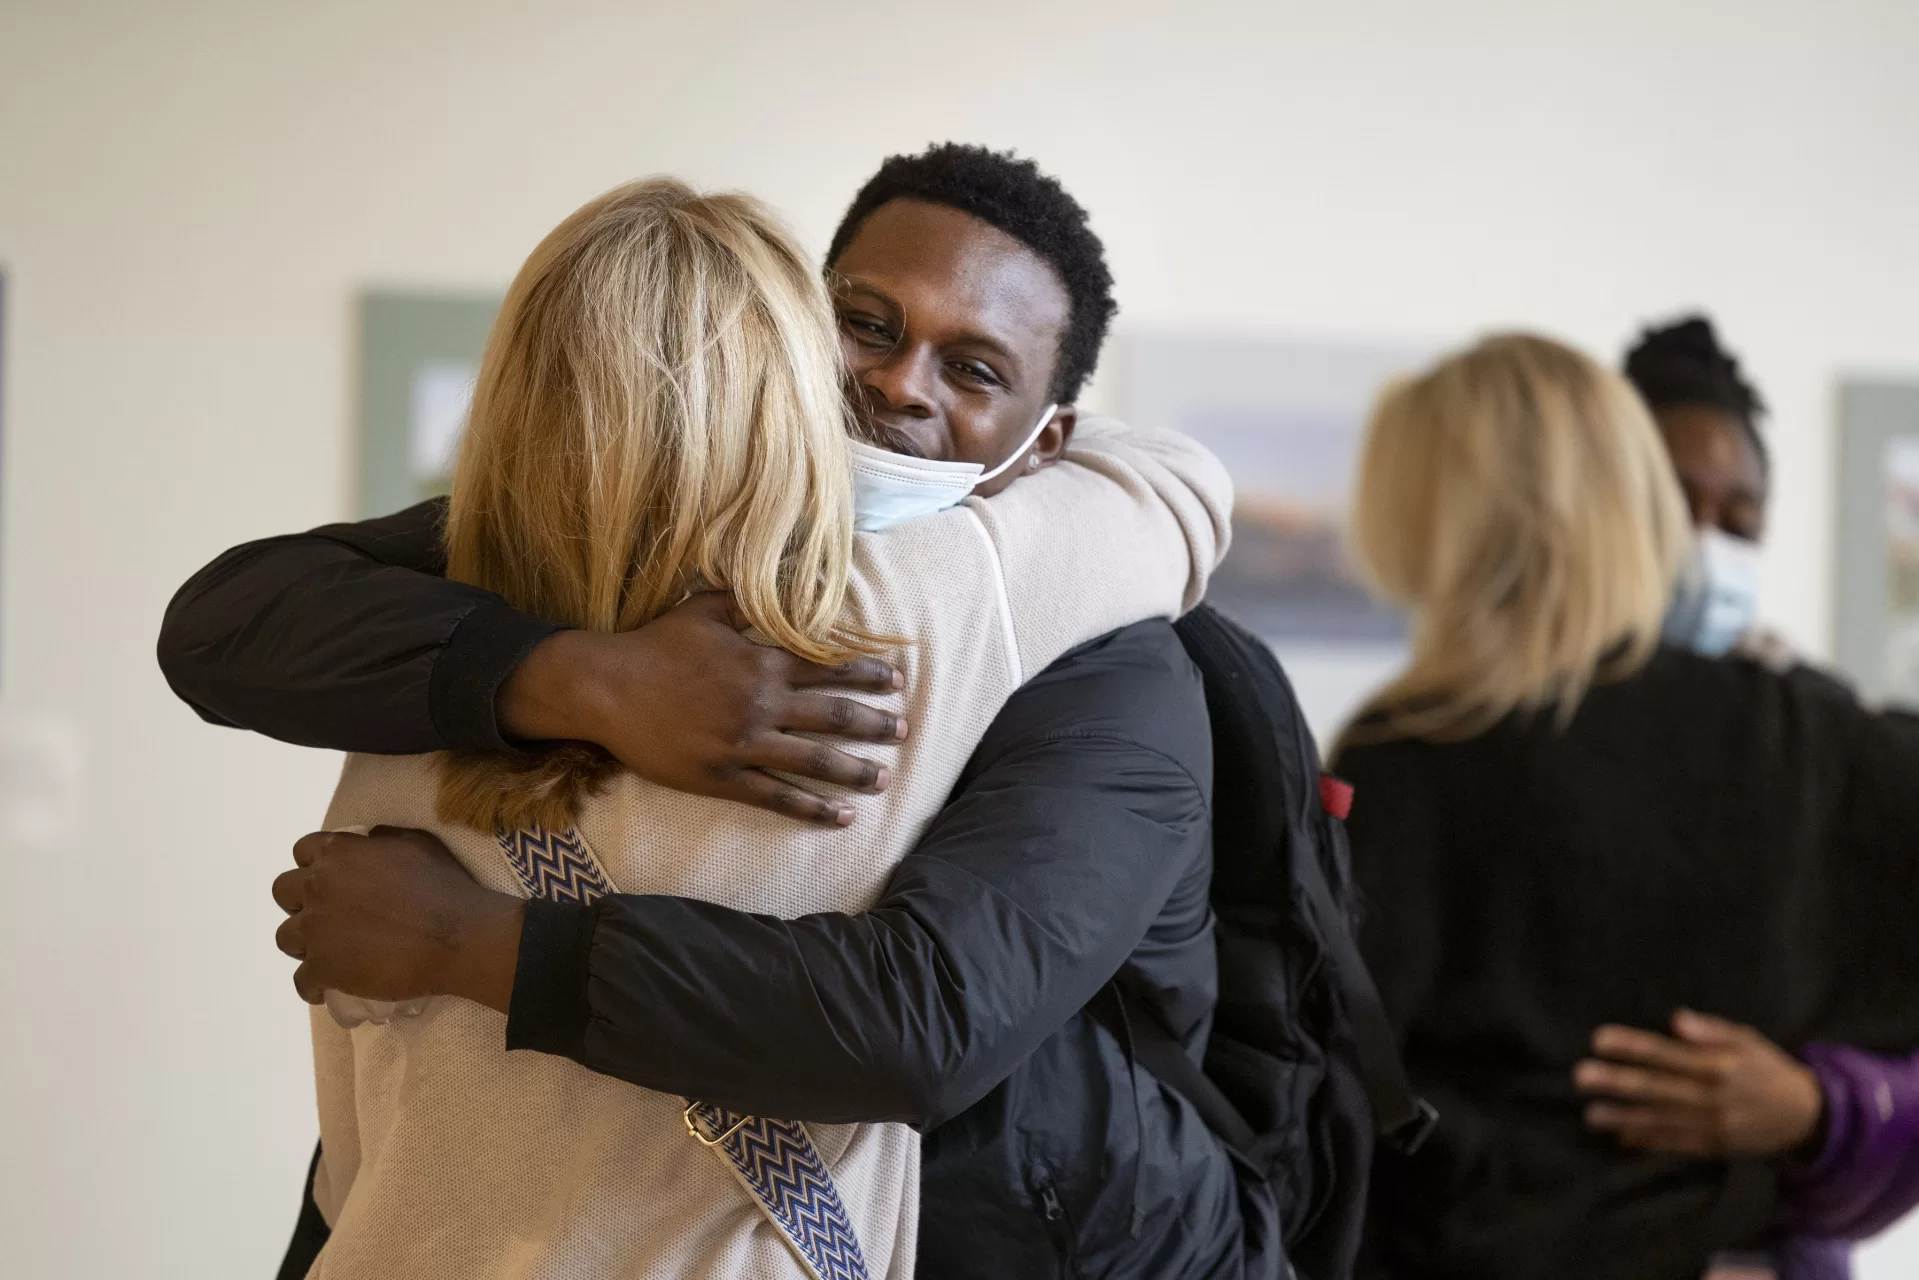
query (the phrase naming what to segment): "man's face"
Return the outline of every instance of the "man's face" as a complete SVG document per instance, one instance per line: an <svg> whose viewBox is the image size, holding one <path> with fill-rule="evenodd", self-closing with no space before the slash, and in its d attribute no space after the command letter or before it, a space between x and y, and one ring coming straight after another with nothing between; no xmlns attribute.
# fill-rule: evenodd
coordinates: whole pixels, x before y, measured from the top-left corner
<svg viewBox="0 0 1919 1280"><path fill-rule="evenodd" d="M873 211L830 269L852 400L871 441L890 449L931 459L976 462L991 470L1023 443L1047 407L1070 307L1069 295L1049 264L1013 238L964 212L921 201L898 198ZM1048 464L1063 450L1073 424L1072 408L1065 407L1010 471L976 490L983 495L997 492L1018 475Z"/></svg>

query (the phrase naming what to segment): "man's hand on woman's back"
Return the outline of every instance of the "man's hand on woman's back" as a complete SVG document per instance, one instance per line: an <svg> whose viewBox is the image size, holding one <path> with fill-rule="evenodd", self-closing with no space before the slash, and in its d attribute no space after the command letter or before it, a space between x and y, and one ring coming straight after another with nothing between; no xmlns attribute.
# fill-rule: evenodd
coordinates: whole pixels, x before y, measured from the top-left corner
<svg viewBox="0 0 1919 1280"><path fill-rule="evenodd" d="M483 888L432 833L381 826L365 836L346 832L314 832L294 844L295 867L275 878L273 899L289 916L275 935L279 949L301 962L294 972L294 987L307 1002L319 1004L328 988L377 1000L407 1000L422 996L455 995L507 1013L515 978L525 900Z"/></svg>
<svg viewBox="0 0 1919 1280"><path fill-rule="evenodd" d="M637 775L672 789L736 801L822 825L847 825L854 817L851 807L770 772L870 792L885 790L890 778L881 766L798 734L813 733L866 742L898 742L908 733L905 719L827 691L890 692L900 687L900 673L877 658L858 658L836 667L820 666L746 638L745 623L724 593L703 593L633 632L620 633L559 632L535 647L498 693L498 716L504 732L523 740L578 739L600 744Z"/></svg>

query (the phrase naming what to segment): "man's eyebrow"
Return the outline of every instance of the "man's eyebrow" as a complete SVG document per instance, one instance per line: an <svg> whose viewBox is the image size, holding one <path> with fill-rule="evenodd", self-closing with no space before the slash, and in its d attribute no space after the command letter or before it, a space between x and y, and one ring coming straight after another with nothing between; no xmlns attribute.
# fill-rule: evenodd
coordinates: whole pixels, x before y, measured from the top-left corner
<svg viewBox="0 0 1919 1280"><path fill-rule="evenodd" d="M990 335L975 332L971 332L960 335L959 344L983 347L1011 367L1015 375L1023 370L1023 364L1015 350L1000 340Z"/></svg>
<svg viewBox="0 0 1919 1280"><path fill-rule="evenodd" d="M834 295L842 297L859 294L868 295L889 305L897 307L897 302L886 292L871 284L861 281L856 281L834 272L829 279L830 290Z"/></svg>

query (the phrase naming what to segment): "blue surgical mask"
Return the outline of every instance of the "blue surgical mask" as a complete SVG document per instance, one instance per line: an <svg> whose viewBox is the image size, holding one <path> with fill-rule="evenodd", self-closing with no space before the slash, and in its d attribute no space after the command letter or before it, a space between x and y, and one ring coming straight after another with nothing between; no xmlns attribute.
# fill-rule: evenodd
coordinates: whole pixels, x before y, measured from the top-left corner
<svg viewBox="0 0 1919 1280"><path fill-rule="evenodd" d="M1661 634L1667 643L1707 656L1717 657L1729 652L1756 620L1760 580L1761 550L1756 543L1729 535L1716 528L1696 530L1692 555L1680 574Z"/></svg>
<svg viewBox="0 0 1919 1280"><path fill-rule="evenodd" d="M955 507L979 485L994 479L1019 462L1053 418L1059 406L1050 404L1028 437L1006 460L989 472L979 463L930 460L884 450L859 440L850 441L853 471L855 527L861 531L877 531Z"/></svg>

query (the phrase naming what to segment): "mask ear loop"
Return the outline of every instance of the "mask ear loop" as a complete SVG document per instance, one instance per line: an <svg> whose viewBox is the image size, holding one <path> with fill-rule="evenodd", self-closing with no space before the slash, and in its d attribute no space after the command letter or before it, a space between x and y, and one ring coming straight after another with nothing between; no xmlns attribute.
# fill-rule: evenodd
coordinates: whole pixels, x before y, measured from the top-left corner
<svg viewBox="0 0 1919 1280"><path fill-rule="evenodd" d="M1003 462L991 470L985 472L976 478L975 484L985 483L1001 475L1016 463L1036 441L1055 416L1059 405L1055 403L1049 405L1036 426L1019 447ZM1037 466L1037 458L1030 465Z"/></svg>

